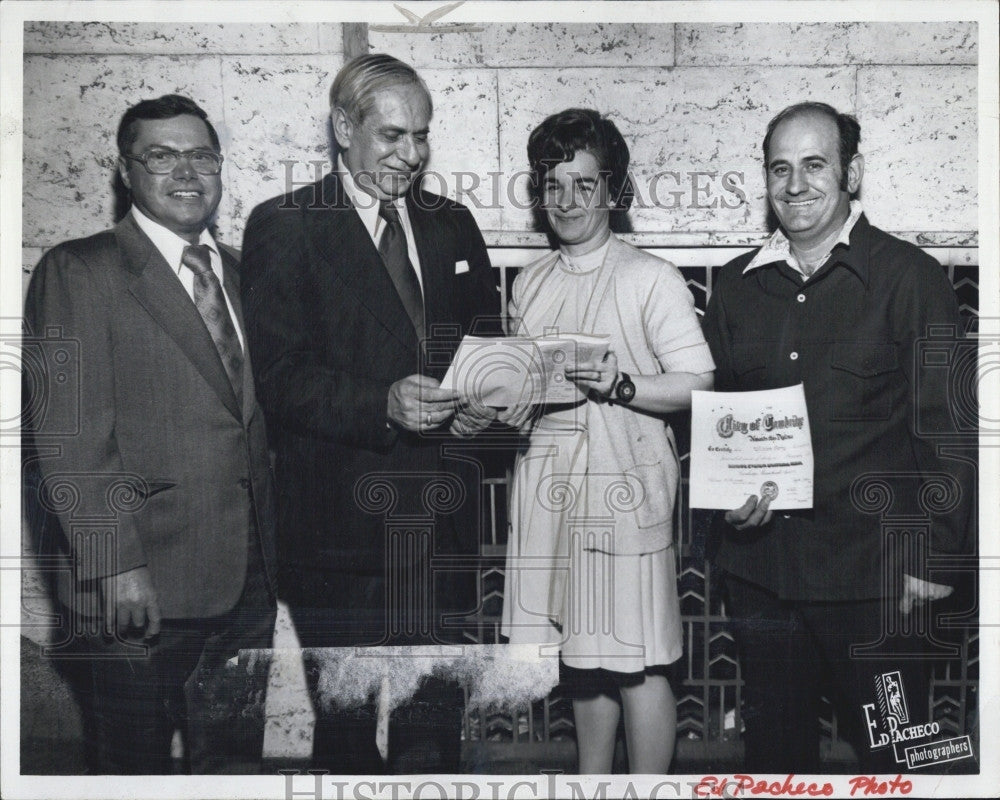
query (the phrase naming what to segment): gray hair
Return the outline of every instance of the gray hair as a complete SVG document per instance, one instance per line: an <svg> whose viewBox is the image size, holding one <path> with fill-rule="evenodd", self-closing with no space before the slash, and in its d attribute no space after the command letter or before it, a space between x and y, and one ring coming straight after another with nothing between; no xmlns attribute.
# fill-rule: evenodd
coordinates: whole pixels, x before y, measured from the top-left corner
<svg viewBox="0 0 1000 800"><path fill-rule="evenodd" d="M413 67L387 54L366 54L351 59L339 71L330 89L330 109L341 108L353 122L360 123L374 106L376 94L390 87L401 85L416 85L422 90L428 100L429 108L433 109L430 93L425 83Z"/></svg>

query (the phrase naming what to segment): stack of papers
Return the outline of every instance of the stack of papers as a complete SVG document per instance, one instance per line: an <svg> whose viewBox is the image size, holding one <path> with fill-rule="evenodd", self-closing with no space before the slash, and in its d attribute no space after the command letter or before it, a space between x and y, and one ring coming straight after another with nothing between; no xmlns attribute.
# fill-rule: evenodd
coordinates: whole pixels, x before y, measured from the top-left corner
<svg viewBox="0 0 1000 800"><path fill-rule="evenodd" d="M556 335L530 338L516 337L500 338L465 336L457 349L451 365L441 384L442 388L457 390L464 400L481 405L502 408L520 404L545 404L574 403L584 400L586 394L564 376L565 368L580 362L603 359L609 350L610 337L573 333L560 333Z"/></svg>

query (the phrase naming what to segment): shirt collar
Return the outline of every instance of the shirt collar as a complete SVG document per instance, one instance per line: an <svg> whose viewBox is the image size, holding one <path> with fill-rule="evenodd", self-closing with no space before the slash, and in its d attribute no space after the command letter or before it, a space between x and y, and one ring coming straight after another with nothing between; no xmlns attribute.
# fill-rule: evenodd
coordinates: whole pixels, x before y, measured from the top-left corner
<svg viewBox="0 0 1000 800"><path fill-rule="evenodd" d="M784 262L797 271L801 273L797 260L791 250L790 241L782 230L778 227L768 238L757 253L744 269L744 274L763 266L778 262ZM852 200L848 217L841 229L834 247L841 244L850 251L851 235L856 224L863 214L863 209L859 200ZM848 265L856 268L857 262Z"/></svg>
<svg viewBox="0 0 1000 800"><path fill-rule="evenodd" d="M159 223L151 219L141 211L133 204L130 212L139 228L145 233L173 270L179 274L182 265L181 260L184 250L190 243ZM215 255L212 259L214 271L218 272L216 259L221 266L221 260L216 243L206 227L201 233L199 239L199 244L206 245L212 250Z"/></svg>
<svg viewBox="0 0 1000 800"><path fill-rule="evenodd" d="M359 188L343 161L342 156L338 154L337 161L337 169L340 174L345 193L358 214L373 240L378 241L382 220L379 214L379 200ZM406 218L406 207L404 198L396 198L389 202L396 207L402 218Z"/></svg>

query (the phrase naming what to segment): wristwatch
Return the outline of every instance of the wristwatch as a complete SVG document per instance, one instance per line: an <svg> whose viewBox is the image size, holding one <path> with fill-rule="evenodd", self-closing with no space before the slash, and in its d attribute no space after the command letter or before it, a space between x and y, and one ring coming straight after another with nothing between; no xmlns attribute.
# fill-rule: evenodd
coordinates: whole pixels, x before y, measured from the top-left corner
<svg viewBox="0 0 1000 800"><path fill-rule="evenodd" d="M615 384L613 388L613 394L616 400L623 404L628 404L635 397L636 389L635 385L628 374L624 372L620 372L619 379Z"/></svg>

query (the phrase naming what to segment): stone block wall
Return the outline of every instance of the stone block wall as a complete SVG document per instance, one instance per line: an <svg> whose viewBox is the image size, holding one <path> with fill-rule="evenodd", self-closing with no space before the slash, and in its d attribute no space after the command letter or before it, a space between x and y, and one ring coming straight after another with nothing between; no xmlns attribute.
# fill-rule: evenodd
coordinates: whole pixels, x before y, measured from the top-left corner
<svg viewBox="0 0 1000 800"><path fill-rule="evenodd" d="M189 95L204 108L219 131L226 159L223 175L224 194L217 221L219 239L239 247L245 219L255 204L282 191L280 159L305 162L326 157L327 91L344 58L344 26L338 23L220 24L73 22L26 22L24 32L24 152L23 231L24 265L30 270L45 249L65 239L87 235L110 226L114 220L115 131L122 113L138 100L175 92Z"/></svg>
<svg viewBox="0 0 1000 800"><path fill-rule="evenodd" d="M765 229L765 209L759 145L768 118L790 102L818 98L859 116L867 165L862 197L875 224L927 244L959 245L977 242L977 25L972 22L895 22L690 24L487 23L458 29L328 23L252 24L28 22L24 32L24 264L27 272L47 246L105 228L113 221L114 131L122 111L140 98L171 92L188 93L206 108L223 138L225 192L216 225L220 239L238 247L247 215L256 203L328 168L327 92L346 52L385 51L413 63L428 81L435 103L429 183L470 204L491 245L537 241L525 196L526 138L544 116L569 106L593 106L616 120L631 146L639 196L630 219L638 241L666 245L753 244Z"/></svg>
<svg viewBox="0 0 1000 800"><path fill-rule="evenodd" d="M429 33L369 28L369 43L374 50L390 52L420 68L432 87L449 87L467 103L493 90L497 124L483 128L477 101L474 115L437 113L432 131L436 171L472 156L483 176L493 169L511 177L525 168L527 134L547 115L570 106L591 106L615 119L630 144L640 194L630 220L641 241L683 244L756 243L765 225L766 208L759 147L767 121L785 105L807 99L822 100L860 117L867 171L862 197L876 225L927 242L958 244L974 242L977 225L977 26L973 23L856 23L655 24L483 24L477 33ZM531 229L531 214L509 201L496 210L476 210L482 226L506 233L495 240L509 241L513 233ZM520 178L514 198L524 199L524 178Z"/></svg>

